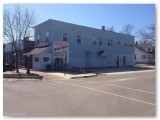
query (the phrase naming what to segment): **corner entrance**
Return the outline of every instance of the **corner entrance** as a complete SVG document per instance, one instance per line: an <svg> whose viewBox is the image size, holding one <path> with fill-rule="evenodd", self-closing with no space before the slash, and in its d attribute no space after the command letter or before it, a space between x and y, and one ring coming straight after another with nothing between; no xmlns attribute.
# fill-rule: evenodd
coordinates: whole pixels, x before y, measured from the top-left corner
<svg viewBox="0 0 160 120"><path fill-rule="evenodd" d="M54 66L54 70L59 71L63 70L63 58L55 58L54 61L55 61L54 64L55 62Z"/></svg>

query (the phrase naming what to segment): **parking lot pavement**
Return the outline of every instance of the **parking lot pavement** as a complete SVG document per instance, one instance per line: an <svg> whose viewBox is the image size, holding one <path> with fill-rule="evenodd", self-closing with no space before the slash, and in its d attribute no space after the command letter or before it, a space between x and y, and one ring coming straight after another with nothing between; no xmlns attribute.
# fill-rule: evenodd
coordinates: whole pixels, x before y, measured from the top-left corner
<svg viewBox="0 0 160 120"><path fill-rule="evenodd" d="M90 78L86 78L66 80L63 79L59 80L54 79L49 79L45 81L36 82L38 81L32 81L12 82L4 81L4 115L7 116L155 116L156 112L156 100L155 71L149 71L151 72L135 73L131 73L123 75L101 75L96 77Z"/></svg>

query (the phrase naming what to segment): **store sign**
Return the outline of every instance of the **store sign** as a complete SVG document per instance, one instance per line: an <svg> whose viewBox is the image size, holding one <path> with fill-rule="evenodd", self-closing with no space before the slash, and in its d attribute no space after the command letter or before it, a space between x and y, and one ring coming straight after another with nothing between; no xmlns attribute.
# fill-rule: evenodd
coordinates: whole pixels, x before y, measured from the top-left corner
<svg viewBox="0 0 160 120"><path fill-rule="evenodd" d="M54 40L53 45L54 52L68 52L69 50L69 46L68 42L65 42L55 41Z"/></svg>
<svg viewBox="0 0 160 120"><path fill-rule="evenodd" d="M54 58L65 58L65 54L66 56L67 62L69 62L69 43L68 42L54 41L53 42L53 46Z"/></svg>

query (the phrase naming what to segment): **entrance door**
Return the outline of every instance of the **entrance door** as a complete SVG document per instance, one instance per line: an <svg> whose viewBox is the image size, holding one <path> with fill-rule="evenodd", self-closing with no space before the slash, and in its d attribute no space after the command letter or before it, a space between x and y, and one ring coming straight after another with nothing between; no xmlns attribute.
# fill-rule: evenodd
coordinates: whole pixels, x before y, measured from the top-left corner
<svg viewBox="0 0 160 120"><path fill-rule="evenodd" d="M117 67L119 67L119 56L117 56Z"/></svg>
<svg viewBox="0 0 160 120"><path fill-rule="evenodd" d="M123 66L126 66L126 58L127 57L123 56Z"/></svg>
<svg viewBox="0 0 160 120"><path fill-rule="evenodd" d="M58 71L59 70L63 70L63 58L55 58L55 70Z"/></svg>

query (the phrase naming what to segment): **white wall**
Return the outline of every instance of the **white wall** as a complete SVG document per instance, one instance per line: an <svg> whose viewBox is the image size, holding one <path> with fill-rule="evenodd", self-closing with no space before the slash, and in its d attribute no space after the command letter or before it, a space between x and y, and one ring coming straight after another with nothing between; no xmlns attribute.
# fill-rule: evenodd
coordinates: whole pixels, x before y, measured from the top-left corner
<svg viewBox="0 0 160 120"><path fill-rule="evenodd" d="M148 53L141 50L135 47L135 53L136 57L135 62L138 63L148 63ZM146 59L142 59L142 55L147 55L147 58Z"/></svg>

